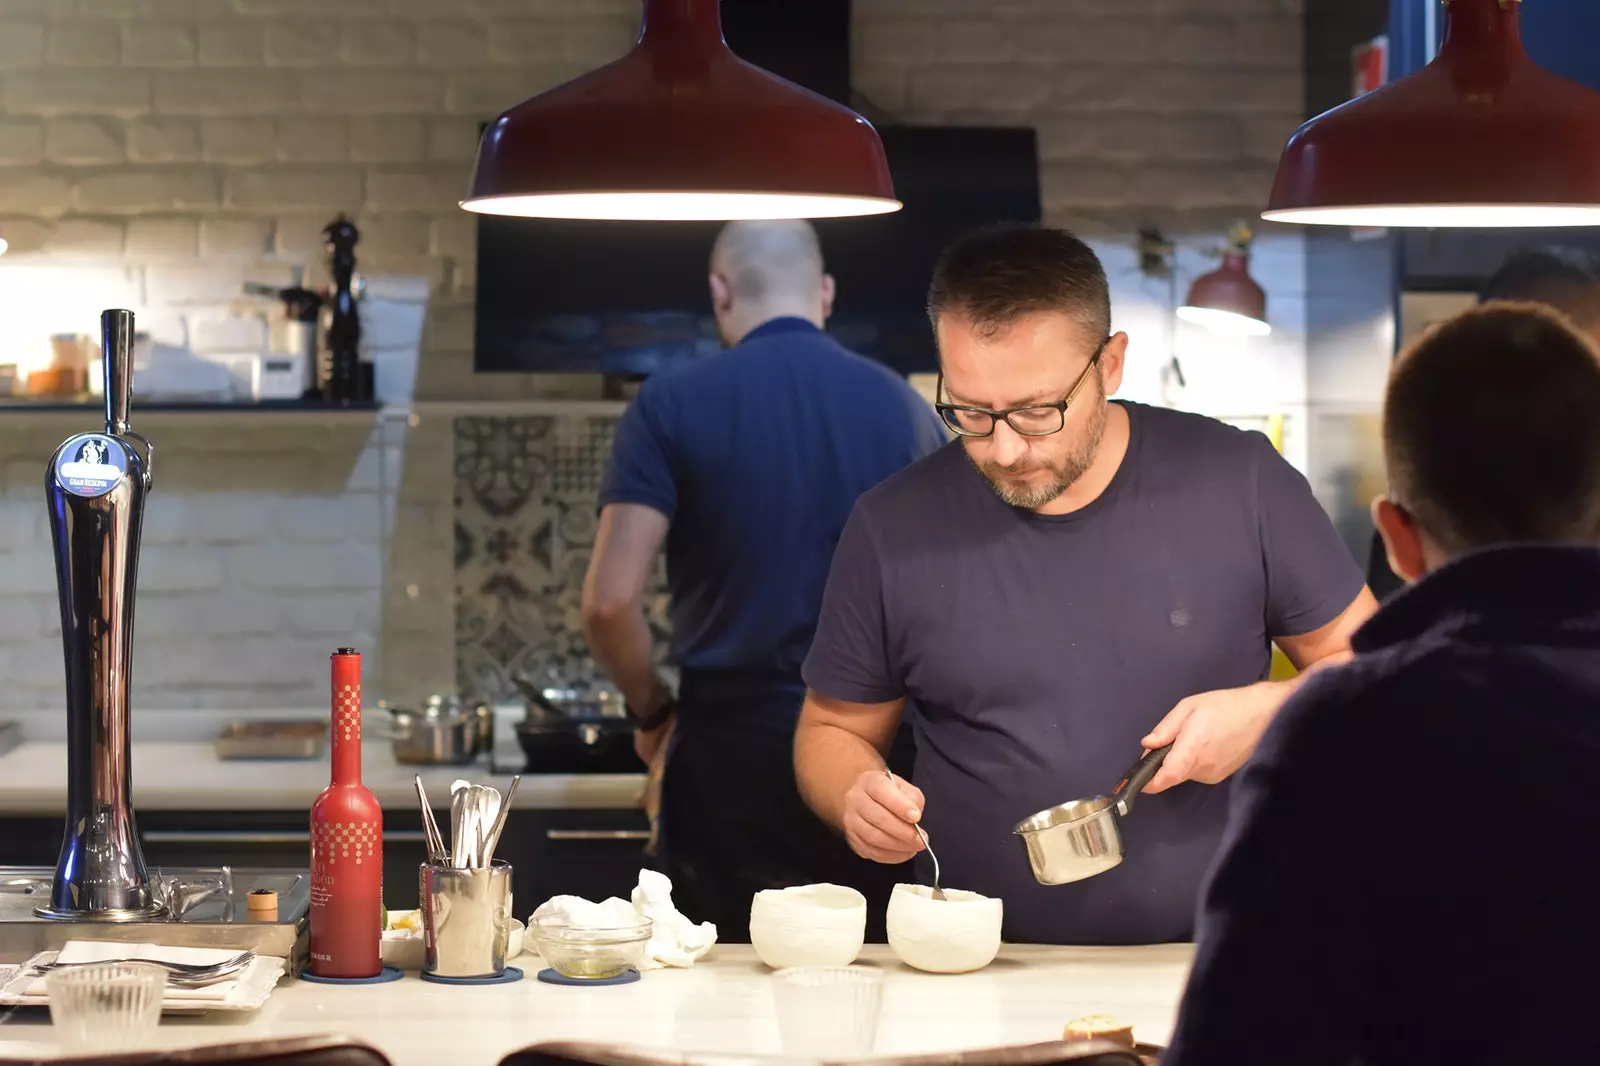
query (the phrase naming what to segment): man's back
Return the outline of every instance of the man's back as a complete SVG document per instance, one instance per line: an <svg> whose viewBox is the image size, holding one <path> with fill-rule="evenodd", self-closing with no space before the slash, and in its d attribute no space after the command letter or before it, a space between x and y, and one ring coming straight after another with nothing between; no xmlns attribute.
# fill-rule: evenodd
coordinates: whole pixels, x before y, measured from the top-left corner
<svg viewBox="0 0 1600 1066"><path fill-rule="evenodd" d="M846 351L820 330L799 319L781 318L764 324L727 353L648 383L618 430L614 459L600 503L645 503L672 518L666 545L675 659L685 670L730 671L799 682L799 667L809 647L834 546L858 495L945 441L931 408L905 383L885 368Z"/></svg>
<svg viewBox="0 0 1600 1066"><path fill-rule="evenodd" d="M1586 961L1600 953L1600 927L1591 917L1600 884L1600 806L1593 799L1594 768L1600 764L1600 548L1514 547L1469 554L1398 596L1356 636L1357 662L1314 679L1285 707L1241 779L1224 856L1212 875L1201 916L1201 949L1171 1056L1174 1066L1280 1062L1408 1065L1600 1060Z"/></svg>

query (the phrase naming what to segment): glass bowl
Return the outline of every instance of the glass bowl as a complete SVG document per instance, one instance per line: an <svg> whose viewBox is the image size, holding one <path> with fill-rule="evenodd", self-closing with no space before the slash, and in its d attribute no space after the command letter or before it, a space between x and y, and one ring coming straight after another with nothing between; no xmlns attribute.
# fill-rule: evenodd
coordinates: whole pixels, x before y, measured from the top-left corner
<svg viewBox="0 0 1600 1066"><path fill-rule="evenodd" d="M642 960L653 929L653 921L640 916L635 923L604 928L587 928L574 925L563 915L548 915L530 920L527 932L547 965L562 976L570 978L600 980L621 976L631 969L636 969Z"/></svg>
<svg viewBox="0 0 1600 1066"><path fill-rule="evenodd" d="M64 1046L72 1050L123 1050L137 1047L149 1040L159 1025L168 972L156 964L133 962L114 962L67 967L49 972L45 977L50 1016Z"/></svg>

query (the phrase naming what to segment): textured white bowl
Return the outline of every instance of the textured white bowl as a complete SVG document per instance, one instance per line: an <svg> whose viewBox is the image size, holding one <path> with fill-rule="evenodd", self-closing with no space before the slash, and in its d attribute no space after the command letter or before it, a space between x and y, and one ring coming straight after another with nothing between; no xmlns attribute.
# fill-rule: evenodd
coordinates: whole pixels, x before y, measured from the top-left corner
<svg viewBox="0 0 1600 1066"><path fill-rule="evenodd" d="M819 884L757 892L752 902L750 925L751 945L764 963L774 969L797 967L843 967L855 961L864 944L867 906L864 895L851 888L828 884Z"/></svg>
<svg viewBox="0 0 1600 1066"><path fill-rule="evenodd" d="M946 901L933 900L931 887L903 884L895 886L887 910L886 920L889 945L896 956L908 966L931 973L964 973L982 969L994 960L1000 947L1003 912L1002 900L960 890L945 889Z"/></svg>

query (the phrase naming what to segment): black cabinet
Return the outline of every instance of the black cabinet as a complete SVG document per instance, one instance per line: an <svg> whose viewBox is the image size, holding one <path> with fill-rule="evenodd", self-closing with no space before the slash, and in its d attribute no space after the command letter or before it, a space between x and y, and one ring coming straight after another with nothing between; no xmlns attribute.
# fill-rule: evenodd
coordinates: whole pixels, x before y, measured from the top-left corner
<svg viewBox="0 0 1600 1066"><path fill-rule="evenodd" d="M645 859L649 820L638 810L521 810L511 812L495 854L513 865L513 914L524 919L540 904L554 895L576 895L596 901L611 896L629 897ZM309 852L308 814L303 811L140 811L136 815L147 863L151 867L307 868ZM419 813L408 809L384 812L384 902L391 909L410 909L418 906L418 869L427 856ZM0 866L55 866L64 828L58 816L0 816ZM448 841L450 812L441 809L434 814Z"/></svg>
<svg viewBox="0 0 1600 1066"><path fill-rule="evenodd" d="M596 901L615 895L626 900L637 883L649 834L648 818L638 810L517 811L509 821L496 854L515 864L513 887L517 916L524 917L545 900L557 895L573 895Z"/></svg>
<svg viewBox="0 0 1600 1066"><path fill-rule="evenodd" d="M0 866L55 866L63 841L65 825L61 817L28 815L11 817L0 816Z"/></svg>

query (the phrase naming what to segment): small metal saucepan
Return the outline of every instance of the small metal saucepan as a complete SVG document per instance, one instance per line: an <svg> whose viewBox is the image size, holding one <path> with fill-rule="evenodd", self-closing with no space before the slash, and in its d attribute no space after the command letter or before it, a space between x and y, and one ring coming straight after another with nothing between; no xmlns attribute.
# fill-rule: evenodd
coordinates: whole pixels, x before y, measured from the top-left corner
<svg viewBox="0 0 1600 1066"><path fill-rule="evenodd" d="M1171 744L1147 752L1127 773L1110 795L1072 801L1034 814L1017 825L1013 832L1023 840L1035 878L1043 885L1058 885L1078 881L1112 869L1122 861L1125 852L1118 822L1131 811L1140 792L1153 779L1169 751Z"/></svg>
<svg viewBox="0 0 1600 1066"><path fill-rule="evenodd" d="M385 736L392 741L396 762L409 765L458 765L470 762L492 747L492 712L487 704L469 704L453 697L449 699L437 695L430 696L423 711L417 712L393 708L381 702L379 706L390 714L395 730Z"/></svg>

